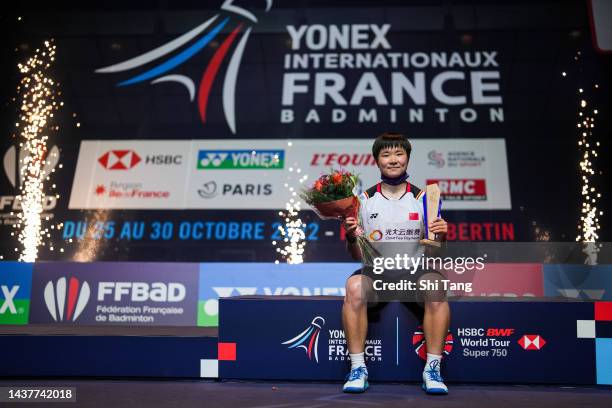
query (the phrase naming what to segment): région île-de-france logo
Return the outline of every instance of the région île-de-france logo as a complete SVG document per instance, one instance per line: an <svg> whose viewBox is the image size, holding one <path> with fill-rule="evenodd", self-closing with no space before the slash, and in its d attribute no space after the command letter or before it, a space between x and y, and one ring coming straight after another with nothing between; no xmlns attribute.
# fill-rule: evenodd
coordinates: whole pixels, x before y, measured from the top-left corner
<svg viewBox="0 0 612 408"><path fill-rule="evenodd" d="M418 326L413 335L412 341L416 354L423 360L427 360L427 348L423 330L422 326ZM448 356L453 348L454 341L452 333L449 330L446 337L443 352L443 356Z"/></svg>
<svg viewBox="0 0 612 408"><path fill-rule="evenodd" d="M541 350L547 342L539 335L528 334L522 336L518 341L519 345L525 350Z"/></svg>
<svg viewBox="0 0 612 408"><path fill-rule="evenodd" d="M320 333L322 328L325 324L325 319L320 316L316 316L305 330L293 338L282 343L284 345L288 345L288 349L300 348L304 349L309 359L312 360L314 355L315 360L318 364L318 342Z"/></svg>
<svg viewBox="0 0 612 408"><path fill-rule="evenodd" d="M225 118L232 133L236 134L235 103L235 92L238 73L243 53L250 34L252 30L252 25L258 23L258 19L253 12L243 7L236 5L234 0L225 0L221 6L221 12L183 35L150 51L125 61L98 69L95 73L117 73L137 69L165 58L145 71L119 83L119 87L137 84L148 81L152 84L168 82L176 82L186 87L191 102L195 101L197 91L197 102L199 115L203 124L207 122L207 108L212 86L224 59L233 45L239 33L243 32L242 36L235 46L228 65L223 85L222 102ZM200 52L226 27L232 27L231 32L223 41L202 73L197 90L193 79L176 71L172 72ZM272 0L265 0L265 13L272 8Z"/></svg>
<svg viewBox="0 0 612 408"><path fill-rule="evenodd" d="M52 281L47 282L44 291L44 297L45 303L50 314L54 321L76 321L86 306L90 296L90 289L89 284L85 281L81 284L79 280L73 277L70 278L68 285L66 283L66 278L62 277L57 280L54 285Z"/></svg>
<svg viewBox="0 0 612 408"><path fill-rule="evenodd" d="M141 162L141 157L133 150L126 149L124 150L112 150L105 153L98 158L98 162L107 170L128 170L134 167Z"/></svg>

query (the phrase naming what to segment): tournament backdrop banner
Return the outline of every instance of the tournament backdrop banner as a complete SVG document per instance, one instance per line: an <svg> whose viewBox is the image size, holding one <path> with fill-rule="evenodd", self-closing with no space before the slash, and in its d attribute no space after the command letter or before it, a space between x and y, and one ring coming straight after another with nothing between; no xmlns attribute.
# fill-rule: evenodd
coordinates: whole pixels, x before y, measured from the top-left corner
<svg viewBox="0 0 612 408"><path fill-rule="evenodd" d="M612 301L612 265L574 265L552 264L543 264L544 288L545 294L550 297L561 296L569 299L595 301Z"/></svg>
<svg viewBox="0 0 612 408"><path fill-rule="evenodd" d="M30 301L32 278L32 264L27 263L9 262L0 262L0 324L27 324L29 319L30 309Z"/></svg>
<svg viewBox="0 0 612 408"><path fill-rule="evenodd" d="M371 141L361 139L331 140L321 139L286 141L286 140L252 140L160 141L82 141L69 206L73 209L284 209L291 198L299 199L296 194L306 185L310 184L326 171L344 169L360 176L363 190L379 182L380 174L371 152ZM415 153L411 160L411 182L419 187L436 182L440 187L446 210L511 209L510 195L505 144L504 139L466 139L458 140L436 139L418 139L412 143Z"/></svg>
<svg viewBox="0 0 612 408"><path fill-rule="evenodd" d="M243 295L306 296L344 296L346 279L355 271L361 268L361 264L355 263L306 263L293 265L284 263L279 264L257 263L201 263L200 268L198 318L198 326L218 326L219 312L219 298Z"/></svg>
<svg viewBox="0 0 612 408"><path fill-rule="evenodd" d="M30 323L42 324L97 325L136 325L193 326L196 320L198 273L198 264L166 263L83 263L43 262L34 265Z"/></svg>
<svg viewBox="0 0 612 408"><path fill-rule="evenodd" d="M453 318L444 349L443 374L448 381L579 384L596 384L598 373L610 370L610 362L603 359L611 355L603 349L596 359L596 341L607 340L594 337L595 322L602 327L612 318L610 304L600 304L599 321L596 304L588 302L524 302L452 302L451 306ZM220 362L220 378L247 379L343 380L350 365L341 319L342 299L323 300L233 298L220 300L220 343L233 345L235 359ZM370 320L365 356L371 380L384 381L420 381L426 353L422 329L415 315L400 303L392 302ZM603 309L609 310L604 317Z"/></svg>
<svg viewBox="0 0 612 408"><path fill-rule="evenodd" d="M53 36L58 49L51 75L60 84L63 106L52 118L59 131L48 134L46 168L52 173L45 189L42 219L53 226L38 259L90 261L274 261L277 256L273 242L284 219L278 212L295 191L295 182L306 173L310 180L332 167L353 168L364 177L364 187L376 181L376 169L368 155L372 138L385 131L401 131L415 144L408 172L419 187L436 180L444 197L443 214L449 222L449 240L532 241L547 230L555 240L574 240L580 197L575 123L579 72L597 81L602 95L610 95L603 57L593 52L585 2L567 2L554 8L538 2L482 7L458 3L453 8L379 2L367 8L331 0L327 7L281 7L275 2L226 2L218 0L190 9L163 6L148 10L40 13L33 9L10 33L18 51L6 56L14 67L39 46L42 32ZM19 244L11 233L20 207L19 192L24 181L19 165L28 155L14 139L8 137L1 147L2 171L0 178L1 256L16 260ZM321 222L309 211L301 211L307 235L306 259L315 262L347 262L338 222ZM14 116L8 108L2 118L6 129L14 130L20 104L16 97ZM585 88L590 106L609 107ZM6 76L16 85L20 74L15 71ZM580 64L573 60L577 49L582 49ZM566 180L564 188L557 188L554 180ZM606 132L604 121L596 129Z"/></svg>

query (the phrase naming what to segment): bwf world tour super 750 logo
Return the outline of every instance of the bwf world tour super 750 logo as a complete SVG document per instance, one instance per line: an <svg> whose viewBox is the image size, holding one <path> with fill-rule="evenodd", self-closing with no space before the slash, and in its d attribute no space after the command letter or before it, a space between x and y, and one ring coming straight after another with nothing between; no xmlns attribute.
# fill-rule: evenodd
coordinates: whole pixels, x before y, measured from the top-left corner
<svg viewBox="0 0 612 408"><path fill-rule="evenodd" d="M243 53L250 34L252 30L252 25L258 22L257 17L248 9L235 5L233 0L225 0L219 9L223 12L215 15L190 31L175 39L150 51L125 61L109 66L97 69L95 73L116 73L133 70L154 63L155 65L141 73L119 83L120 87L137 84L148 81L152 84L167 82L175 82L187 87L191 103L195 101L197 93L198 113L203 124L207 122L207 108L212 86L223 61L241 32L242 36L233 49L227 69L223 85L223 108L226 121L232 132L236 134L235 101L235 92L238 73ZM171 71L183 64L200 52L226 27L231 27L234 23L238 23L217 49L201 76L196 91L196 83L192 78L181 74L172 74ZM265 11L268 12L272 6L272 0L265 0ZM174 53L184 47L182 51Z"/></svg>

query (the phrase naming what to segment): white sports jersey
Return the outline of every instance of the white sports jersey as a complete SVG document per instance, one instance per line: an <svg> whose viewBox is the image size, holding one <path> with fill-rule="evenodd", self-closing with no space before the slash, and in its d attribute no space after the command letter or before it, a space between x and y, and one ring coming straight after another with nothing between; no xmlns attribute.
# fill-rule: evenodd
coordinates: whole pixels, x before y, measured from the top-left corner
<svg viewBox="0 0 612 408"><path fill-rule="evenodd" d="M417 243L424 237L424 226L423 222L424 216L423 206L421 198L424 192L407 182L406 191L399 199L388 199L382 192L380 183L363 192L359 197L360 201L360 223L364 229L365 235L383 257L393 257L397 254L419 257L424 251L424 246Z"/></svg>

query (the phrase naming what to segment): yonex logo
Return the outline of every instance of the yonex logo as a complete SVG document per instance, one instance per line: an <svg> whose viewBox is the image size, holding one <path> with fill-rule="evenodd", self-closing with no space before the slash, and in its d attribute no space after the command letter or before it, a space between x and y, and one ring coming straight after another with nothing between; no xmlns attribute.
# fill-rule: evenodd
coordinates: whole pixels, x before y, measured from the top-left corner
<svg viewBox="0 0 612 408"><path fill-rule="evenodd" d="M50 314L54 321L76 321L83 311L90 297L90 288L87 282L83 281L82 286L79 280L73 277L71 277L67 286L66 282L66 278L62 277L54 284L50 280L46 285L44 291L44 297L45 303Z"/></svg>
<svg viewBox="0 0 612 408"><path fill-rule="evenodd" d="M149 81L153 84L173 82L180 84L186 88L191 102L196 101L196 91L199 116L203 124L207 122L207 108L213 84L221 66L227 66L222 93L222 104L226 121L232 133L236 133L235 107L235 92L238 73L243 53L254 23L258 22L257 17L248 9L235 5L233 0L225 0L221 6L222 13L215 15L190 31L171 41L143 54L122 62L95 70L99 73L117 73L144 67L150 64L154 66L119 83L118 86L126 86ZM208 44L219 35L221 31L229 27L230 33L217 48L212 58L202 73L197 88L193 79L183 74L170 73L176 68L182 65L205 49ZM265 0L265 13L272 8L272 0ZM233 49L233 53L229 52L241 31L244 33ZM224 59L231 53L229 63L225 64Z"/></svg>
<svg viewBox="0 0 612 408"><path fill-rule="evenodd" d="M321 329L324 324L325 326L325 319L320 316L316 316L312 321L309 327L293 338L282 343L284 345L288 345L288 349L300 348L304 349L309 359L312 360L314 355L315 360L318 364L318 342Z"/></svg>
<svg viewBox="0 0 612 408"><path fill-rule="evenodd" d="M370 215L370 219L374 219L378 217L378 213L373 213Z"/></svg>
<svg viewBox="0 0 612 408"><path fill-rule="evenodd" d="M228 153L216 152L206 152L200 151L198 159L198 167L199 169L215 167L220 167L225 161L227 159Z"/></svg>
<svg viewBox="0 0 612 408"><path fill-rule="evenodd" d="M229 170L234 169L248 169L252 170L259 169L282 169L284 166L284 150L200 150L198 154L197 169L203 170L206 169L210 170L217 169Z"/></svg>
<svg viewBox="0 0 612 408"><path fill-rule="evenodd" d="M128 170L134 167L141 161L141 157L133 150L112 150L103 154L97 161L106 169L111 170Z"/></svg>
<svg viewBox="0 0 612 408"><path fill-rule="evenodd" d="M519 345L526 350L540 350L547 342L539 335L523 335L518 341Z"/></svg>

